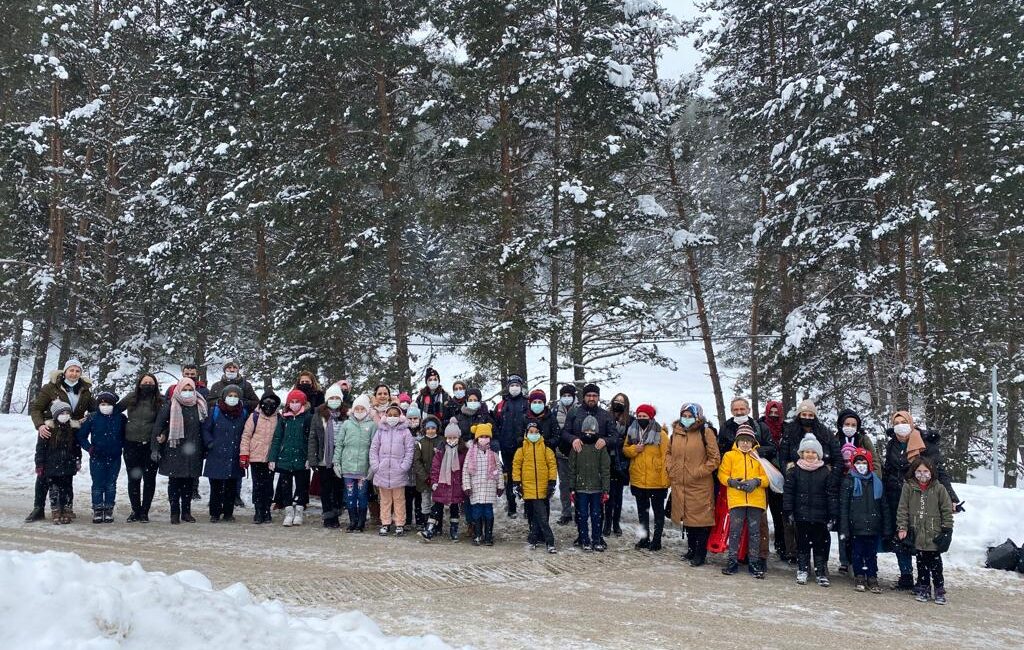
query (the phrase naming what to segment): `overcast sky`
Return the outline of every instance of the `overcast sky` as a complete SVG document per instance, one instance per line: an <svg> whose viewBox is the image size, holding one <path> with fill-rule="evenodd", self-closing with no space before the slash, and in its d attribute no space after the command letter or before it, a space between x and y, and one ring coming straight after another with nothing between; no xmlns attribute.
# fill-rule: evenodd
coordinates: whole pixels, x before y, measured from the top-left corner
<svg viewBox="0 0 1024 650"><path fill-rule="evenodd" d="M699 54L694 48L692 39L688 38L679 40L677 51L671 52L666 52L662 61L660 69L662 75L674 77L684 73L693 71L699 61ZM677 17L685 19L692 18L698 15L699 11L695 5L695 0L661 0L661 4L670 12Z"/></svg>

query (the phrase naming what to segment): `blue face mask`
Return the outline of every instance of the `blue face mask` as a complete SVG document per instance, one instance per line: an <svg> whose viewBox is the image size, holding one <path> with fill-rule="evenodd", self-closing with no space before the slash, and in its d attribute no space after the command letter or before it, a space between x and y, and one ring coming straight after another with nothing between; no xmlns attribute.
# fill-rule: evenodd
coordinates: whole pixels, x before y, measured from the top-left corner
<svg viewBox="0 0 1024 650"><path fill-rule="evenodd" d="M474 411L478 410L480 406L480 402L468 402L463 406L470 411Z"/></svg>
<svg viewBox="0 0 1024 650"><path fill-rule="evenodd" d="M531 411L535 414L540 414L544 411L545 407L544 403L534 402L530 404Z"/></svg>
<svg viewBox="0 0 1024 650"><path fill-rule="evenodd" d="M561 404L565 407L570 407L574 403L575 399L571 396L564 396L560 398Z"/></svg>
<svg viewBox="0 0 1024 650"><path fill-rule="evenodd" d="M453 391L453 394L456 399L461 399L465 398L466 392L465 390L460 389L458 390Z"/></svg>
<svg viewBox="0 0 1024 650"><path fill-rule="evenodd" d="M688 428L692 426L696 421L696 419L692 417L681 417L680 422L684 427Z"/></svg>

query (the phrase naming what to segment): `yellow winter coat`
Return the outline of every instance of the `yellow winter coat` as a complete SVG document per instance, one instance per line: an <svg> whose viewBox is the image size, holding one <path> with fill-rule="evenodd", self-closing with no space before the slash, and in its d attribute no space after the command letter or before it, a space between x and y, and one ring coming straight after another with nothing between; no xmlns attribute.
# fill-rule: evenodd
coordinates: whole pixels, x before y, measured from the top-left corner
<svg viewBox="0 0 1024 650"><path fill-rule="evenodd" d="M553 452L542 439L534 444L524 437L522 447L515 452L512 471L512 480L521 484L524 500L533 500L544 499L548 496L547 491L549 481L557 481L557 463Z"/></svg>
<svg viewBox="0 0 1024 650"><path fill-rule="evenodd" d="M669 436L663 427L660 432L660 441L658 445L645 445L642 451L638 452L639 445L630 444L627 440L623 447L624 455L631 460L629 468L630 480L630 485L641 489L661 489L668 488L670 483L667 468L666 458L669 448Z"/></svg>
<svg viewBox="0 0 1024 650"><path fill-rule="evenodd" d="M744 453L739 450L735 442L733 448L724 455L718 473L720 483L724 486L728 485L729 479L749 480L755 478L760 479L760 486L749 493L731 487L727 487L728 508L749 506L763 509L767 507L766 493L765 489L768 484L768 478L760 462L749 453ZM753 448L758 448L756 442Z"/></svg>

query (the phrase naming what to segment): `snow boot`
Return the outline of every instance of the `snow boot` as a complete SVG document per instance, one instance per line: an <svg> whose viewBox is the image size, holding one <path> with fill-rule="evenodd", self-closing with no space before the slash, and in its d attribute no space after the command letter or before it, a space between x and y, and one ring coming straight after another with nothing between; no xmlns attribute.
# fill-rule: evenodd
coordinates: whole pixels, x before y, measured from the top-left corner
<svg viewBox="0 0 1024 650"><path fill-rule="evenodd" d="M612 521L611 523L610 517L606 517L603 525L602 534L605 538L611 535L612 525Z"/></svg>
<svg viewBox="0 0 1024 650"><path fill-rule="evenodd" d="M607 549L607 545L603 537L595 541L593 545L593 549L598 552L605 552Z"/></svg>
<svg viewBox="0 0 1024 650"><path fill-rule="evenodd" d="M634 548L638 550L650 549L651 541L648 537L645 537L635 543Z"/></svg>
<svg viewBox="0 0 1024 650"><path fill-rule="evenodd" d="M738 561L734 558L729 558L726 566L722 570L722 575L734 575L738 573L739 567Z"/></svg>
<svg viewBox="0 0 1024 650"><path fill-rule="evenodd" d="M424 542L430 542L435 535L436 525L432 519L428 519L425 526L418 532Z"/></svg>
<svg viewBox="0 0 1024 650"><path fill-rule="evenodd" d="M752 569L752 574L755 579L765 579L765 575L766 571L765 566L765 560L755 560L751 561L750 565Z"/></svg>
<svg viewBox="0 0 1024 650"><path fill-rule="evenodd" d="M459 539L459 522L460 524L458 517L450 520L449 532L449 536L452 542L458 543Z"/></svg>
<svg viewBox="0 0 1024 650"><path fill-rule="evenodd" d="M378 532L378 535L382 537L386 537L388 535L389 531L389 525L381 525Z"/></svg>
<svg viewBox="0 0 1024 650"><path fill-rule="evenodd" d="M621 537L623 533L620 525L619 521L613 521L612 530L613 534L617 537Z"/></svg>
<svg viewBox="0 0 1024 650"><path fill-rule="evenodd" d="M797 573L797 583L801 585L806 584L809 576L810 554L801 552L797 557L797 564L798 568Z"/></svg>
<svg viewBox="0 0 1024 650"><path fill-rule="evenodd" d="M918 602L928 602L931 598L931 590L930 586L920 586L920 585L914 588L915 598Z"/></svg>
<svg viewBox="0 0 1024 650"><path fill-rule="evenodd" d="M62 513L61 509L57 508L51 508L51 519L52 523L56 525L61 523Z"/></svg>
<svg viewBox="0 0 1024 650"><path fill-rule="evenodd" d="M243 500L242 500L240 496L236 496L235 498L234 507L237 508L241 508L243 509L247 507Z"/></svg>
<svg viewBox="0 0 1024 650"><path fill-rule="evenodd" d="M284 518L282 524L285 527L291 527L293 524L295 516L295 506L288 506L284 508L285 513Z"/></svg>
<svg viewBox="0 0 1024 650"><path fill-rule="evenodd" d="M103 523L104 515L102 508L93 508L92 524L99 524Z"/></svg>
<svg viewBox="0 0 1024 650"><path fill-rule="evenodd" d="M830 581L828 573L827 560L819 560L816 556L815 561L815 572L818 585L822 587L830 587Z"/></svg>
<svg viewBox="0 0 1024 650"><path fill-rule="evenodd" d="M568 525L568 524L573 522L573 516L571 512L567 513L569 514L563 513L556 522L557 525L562 526Z"/></svg>
<svg viewBox="0 0 1024 650"><path fill-rule="evenodd" d="M170 514L170 523L173 525L177 525L181 523L180 515L180 511L172 510Z"/></svg>
<svg viewBox="0 0 1024 650"><path fill-rule="evenodd" d="M659 552L662 548L663 527L656 526L649 547L652 552ZM618 525L613 525L613 532L617 526ZM621 536L621 531L616 534Z"/></svg>
<svg viewBox="0 0 1024 650"><path fill-rule="evenodd" d="M31 523L43 520L46 518L44 508L38 507L33 509L30 513L24 520L25 523Z"/></svg>
<svg viewBox="0 0 1024 650"><path fill-rule="evenodd" d="M473 546L481 546L483 539L483 527L481 522L470 522L470 527L472 538L472 542Z"/></svg>
<svg viewBox="0 0 1024 650"><path fill-rule="evenodd" d="M405 532L404 526L402 526L396 525L395 530L395 535L396 537L400 537L404 536Z"/></svg>
<svg viewBox="0 0 1024 650"><path fill-rule="evenodd" d="M490 518L484 520L483 528L484 527L483 545L490 547L494 545L493 535L494 519Z"/></svg>
<svg viewBox="0 0 1024 650"><path fill-rule="evenodd" d="M293 526L299 526L303 525L304 521L304 511L305 507L297 504L294 508L294 515L292 523Z"/></svg>
<svg viewBox="0 0 1024 650"><path fill-rule="evenodd" d="M809 576L808 571L804 570L798 570L797 574L796 581L798 585L806 585Z"/></svg>
<svg viewBox="0 0 1024 650"><path fill-rule="evenodd" d="M181 521L189 523L193 523L197 522L191 513L191 504L190 500L186 499L182 504L181 515Z"/></svg>
<svg viewBox="0 0 1024 650"><path fill-rule="evenodd" d="M893 585L892 589L895 590L905 591L914 589L914 580L912 574L901 574L897 582Z"/></svg>
<svg viewBox="0 0 1024 650"><path fill-rule="evenodd" d="M866 582L866 578L863 576L855 576L855 590L859 592L866 592L867 587Z"/></svg>
<svg viewBox="0 0 1024 650"><path fill-rule="evenodd" d="M943 605L947 604L946 593L944 588L935 588L934 600L935 604L939 605Z"/></svg>
<svg viewBox="0 0 1024 650"><path fill-rule="evenodd" d="M867 587L870 592L874 594L879 594L883 592L879 584L877 577L868 577L867 580Z"/></svg>

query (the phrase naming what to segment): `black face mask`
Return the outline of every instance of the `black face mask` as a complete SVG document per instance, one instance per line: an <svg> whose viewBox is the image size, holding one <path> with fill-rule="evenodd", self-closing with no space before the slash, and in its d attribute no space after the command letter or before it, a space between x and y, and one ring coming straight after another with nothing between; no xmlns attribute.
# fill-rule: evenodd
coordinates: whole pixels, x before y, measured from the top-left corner
<svg viewBox="0 0 1024 650"><path fill-rule="evenodd" d="M638 426L642 429L646 429L650 424L650 420L648 419L637 419Z"/></svg>
<svg viewBox="0 0 1024 650"><path fill-rule="evenodd" d="M259 406L266 416L270 416L276 413L277 409L276 405L271 402L264 402Z"/></svg>
<svg viewBox="0 0 1024 650"><path fill-rule="evenodd" d="M625 410L625 405L621 403L617 402L613 402L611 406L613 412L618 413L623 413Z"/></svg>
<svg viewBox="0 0 1024 650"><path fill-rule="evenodd" d="M309 384L299 384L299 388L304 394L308 396L313 394L314 390L313 386Z"/></svg>
<svg viewBox="0 0 1024 650"><path fill-rule="evenodd" d="M148 397L154 394L156 390L156 386L149 384L143 384L138 387L138 391L139 395L144 397Z"/></svg>
<svg viewBox="0 0 1024 650"><path fill-rule="evenodd" d="M583 433L581 438L584 443L592 443L596 442L597 438L598 437L596 433Z"/></svg>
<svg viewBox="0 0 1024 650"><path fill-rule="evenodd" d="M815 418L800 418L800 423L803 428L808 430L813 428L815 422Z"/></svg>

